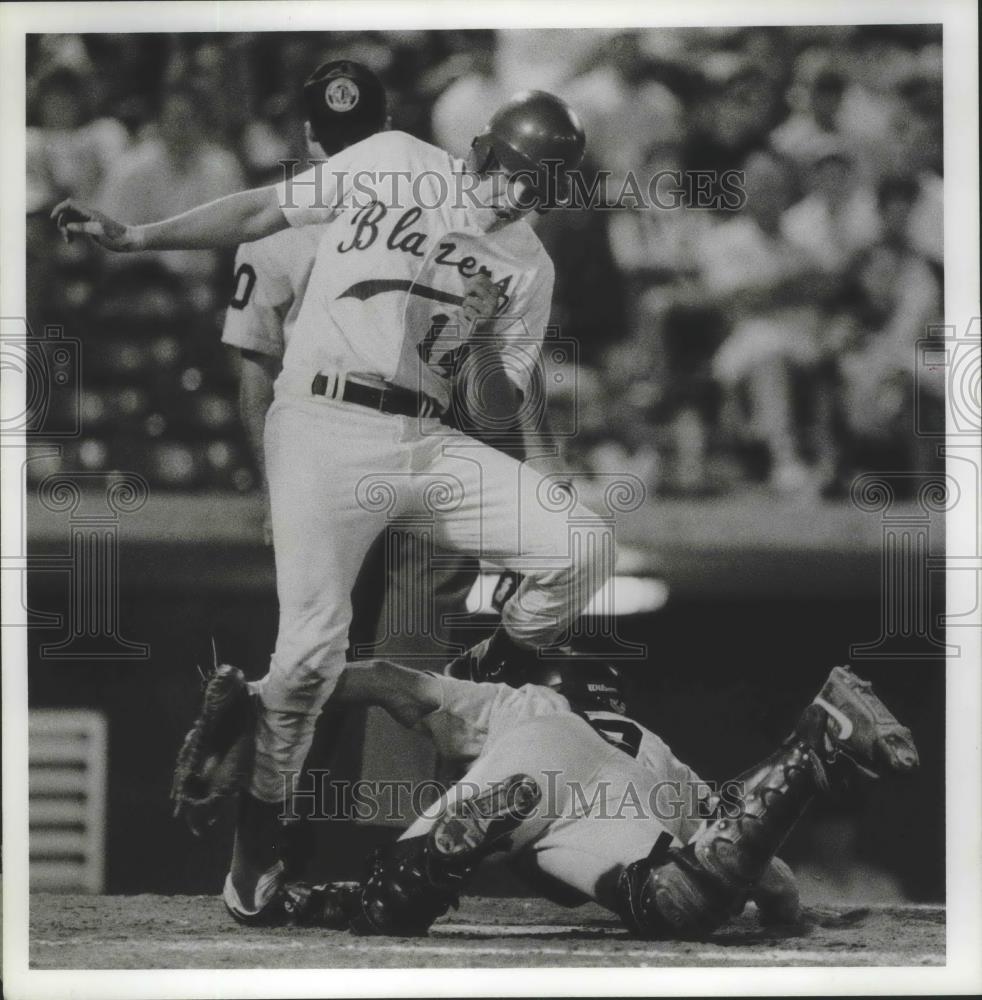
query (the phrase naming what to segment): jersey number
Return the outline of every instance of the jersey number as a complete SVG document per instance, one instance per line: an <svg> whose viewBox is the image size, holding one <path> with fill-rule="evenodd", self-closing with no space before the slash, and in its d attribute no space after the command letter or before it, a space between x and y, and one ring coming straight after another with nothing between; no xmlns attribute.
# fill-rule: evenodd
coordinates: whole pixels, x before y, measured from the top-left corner
<svg viewBox="0 0 982 1000"><path fill-rule="evenodd" d="M229 303L230 307L241 310L247 305L255 286L257 278L254 268L248 263L242 263L236 271L234 278L234 287L232 296Z"/></svg>
<svg viewBox="0 0 982 1000"><path fill-rule="evenodd" d="M470 347L469 343L465 343L443 353L436 357L436 343L441 334L450 321L450 317L445 314L440 313L433 316L430 328L424 340L417 345L417 350L424 363L434 368L442 378L448 378L458 370Z"/></svg>
<svg viewBox="0 0 982 1000"><path fill-rule="evenodd" d="M634 758L639 754L642 738L642 733L639 727L628 720L601 718L596 718L587 713L586 717L591 726L609 743Z"/></svg>

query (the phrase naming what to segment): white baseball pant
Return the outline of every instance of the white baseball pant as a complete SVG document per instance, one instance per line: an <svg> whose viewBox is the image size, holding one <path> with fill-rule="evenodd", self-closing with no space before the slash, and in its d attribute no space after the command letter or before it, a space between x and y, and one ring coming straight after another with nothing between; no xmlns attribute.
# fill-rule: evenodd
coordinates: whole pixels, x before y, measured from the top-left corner
<svg viewBox="0 0 982 1000"><path fill-rule="evenodd" d="M696 795L705 786L696 774L677 760L665 743L652 739L650 747L663 750L663 758L646 767L606 741L581 717L568 711L525 720L499 731L460 781L411 825L401 839L424 835L442 813L448 800L468 799L516 774L528 774L538 783L543 797L532 815L509 836L508 853L526 877L535 876L540 888L557 884L576 901L591 899L615 910L614 886L623 867L648 855L662 831L672 834L674 847L684 845L700 826Z"/></svg>
<svg viewBox="0 0 982 1000"><path fill-rule="evenodd" d="M332 692L344 663L351 612L350 593L367 550L388 523L430 532L435 545L463 552L522 571L525 581L503 610L502 622L511 635L528 646L554 643L604 584L614 569L611 524L575 501L559 501L548 480L527 465L432 420L392 415L311 395L309 384L292 387L283 375L266 421L265 443L280 611L278 636L268 675L256 685L261 700L251 794L269 803L283 800L290 775L299 773L311 743L317 716Z"/></svg>

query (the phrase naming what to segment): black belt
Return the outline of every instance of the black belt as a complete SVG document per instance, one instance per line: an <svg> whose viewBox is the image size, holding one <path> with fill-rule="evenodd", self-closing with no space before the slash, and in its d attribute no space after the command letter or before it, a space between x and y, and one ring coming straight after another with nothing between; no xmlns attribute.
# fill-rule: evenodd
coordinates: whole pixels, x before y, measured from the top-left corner
<svg viewBox="0 0 982 1000"><path fill-rule="evenodd" d="M339 377L318 373L314 378L311 385L312 394L338 399L344 402L353 403L388 414L417 417L440 417L442 408L438 402L427 395L397 386L376 387L345 379L341 393L337 392Z"/></svg>

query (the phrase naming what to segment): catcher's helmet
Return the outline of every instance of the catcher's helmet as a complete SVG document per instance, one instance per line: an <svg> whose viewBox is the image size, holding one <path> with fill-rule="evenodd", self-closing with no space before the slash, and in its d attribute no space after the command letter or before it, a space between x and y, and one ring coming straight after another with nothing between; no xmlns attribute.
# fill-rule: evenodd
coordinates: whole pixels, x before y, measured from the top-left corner
<svg viewBox="0 0 982 1000"><path fill-rule="evenodd" d="M472 143L478 171L487 170L494 160L511 173L521 173L528 176L542 207L548 207L567 198L569 191L569 172L581 164L585 147L585 133L577 114L561 99L544 91L530 90L518 94L496 111L488 124Z"/></svg>
<svg viewBox="0 0 982 1000"><path fill-rule="evenodd" d="M387 101L384 87L376 75L364 65L350 60L336 60L321 65L304 84L302 102L315 139L329 155L384 129L387 113Z"/></svg>
<svg viewBox="0 0 982 1000"><path fill-rule="evenodd" d="M573 709L584 711L594 710L626 715L626 700L621 672L612 664L604 661L578 659L574 657L562 662L539 662L527 672L526 678L527 682L552 688L565 697Z"/></svg>

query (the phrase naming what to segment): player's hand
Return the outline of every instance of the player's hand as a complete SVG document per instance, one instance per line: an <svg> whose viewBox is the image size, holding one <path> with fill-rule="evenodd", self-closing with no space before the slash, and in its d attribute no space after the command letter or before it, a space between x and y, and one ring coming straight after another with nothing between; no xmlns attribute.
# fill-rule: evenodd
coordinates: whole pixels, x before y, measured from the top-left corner
<svg viewBox="0 0 982 1000"><path fill-rule="evenodd" d="M465 329L469 331L476 323L490 319L495 315L500 295L499 290L492 281L490 276L484 273L479 273L465 279L465 289L463 301L461 308L461 315Z"/></svg>
<svg viewBox="0 0 982 1000"><path fill-rule="evenodd" d="M70 242L75 235L88 235L94 242L107 249L119 252L126 252L140 249L132 227L119 223L97 210L80 205L72 199L67 199L56 205L50 216L56 223L66 242Z"/></svg>

